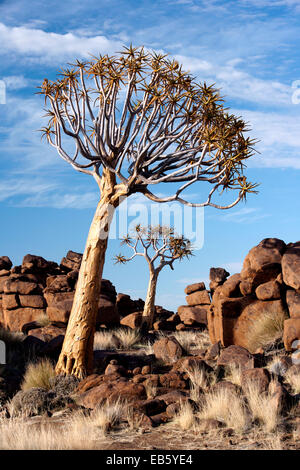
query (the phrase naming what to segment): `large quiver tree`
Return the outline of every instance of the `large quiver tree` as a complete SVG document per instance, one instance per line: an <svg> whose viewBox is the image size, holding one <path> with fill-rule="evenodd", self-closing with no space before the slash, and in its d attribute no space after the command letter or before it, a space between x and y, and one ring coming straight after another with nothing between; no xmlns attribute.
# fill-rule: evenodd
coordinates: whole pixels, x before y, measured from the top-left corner
<svg viewBox="0 0 300 470"><path fill-rule="evenodd" d="M243 135L247 125L243 120L227 113L217 91L211 86L199 84L174 61L161 54L148 53L142 48L129 47L117 56L102 56L86 62L78 62L69 69L63 70L56 82L44 80L41 90L49 107L47 113L50 119L48 126L43 128L43 134L62 158L78 171L94 177L100 189L99 201L86 243L73 305L63 347L56 370L60 374L73 374L80 378L91 372L92 364L94 330L109 228L113 213L123 198L139 192L156 202L180 201L185 204L197 206L211 206L221 209L232 207L254 190L255 185L248 183L243 173L244 163L253 153L253 141ZM184 195L184 191L196 182L206 183L209 188L203 200L193 205ZM232 202L222 205L213 198L225 189L234 190L237 194ZM158 184L172 182L173 193L163 198L149 188Z"/></svg>

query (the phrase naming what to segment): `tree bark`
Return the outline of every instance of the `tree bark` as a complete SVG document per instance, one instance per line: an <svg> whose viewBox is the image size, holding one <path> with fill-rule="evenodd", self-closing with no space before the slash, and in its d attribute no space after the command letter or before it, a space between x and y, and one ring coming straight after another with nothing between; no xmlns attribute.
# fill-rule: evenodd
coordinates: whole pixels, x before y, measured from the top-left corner
<svg viewBox="0 0 300 470"><path fill-rule="evenodd" d="M95 328L101 284L102 275L108 239L109 229L114 211L119 204L119 197L121 194L116 190L114 174L104 169L100 184L101 197L96 210L89 232L80 268L76 290L62 350L56 368L56 374L71 374L81 379L92 372L93 364L93 348Z"/></svg>
<svg viewBox="0 0 300 470"><path fill-rule="evenodd" d="M156 290L157 284L158 272L154 271L150 273L150 277L147 292L144 308L142 318L142 327L147 327L147 330L148 329L152 328L154 320L155 310L155 302Z"/></svg>

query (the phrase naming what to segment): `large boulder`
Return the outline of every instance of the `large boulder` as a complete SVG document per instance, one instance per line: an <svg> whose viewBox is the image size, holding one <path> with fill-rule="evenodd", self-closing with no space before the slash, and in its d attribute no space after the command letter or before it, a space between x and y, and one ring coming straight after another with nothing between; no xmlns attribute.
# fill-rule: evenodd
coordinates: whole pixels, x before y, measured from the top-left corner
<svg viewBox="0 0 300 470"><path fill-rule="evenodd" d="M58 292L54 293L50 292L45 292L45 298L47 302L47 315L51 321L57 321L67 323L70 315L73 303L74 296L74 292Z"/></svg>
<svg viewBox="0 0 300 470"><path fill-rule="evenodd" d="M44 271L49 273L54 272L55 272L58 267L57 263L51 261L47 261L47 260L40 256L33 255L29 254L28 254L23 258L22 267L22 272L27 272Z"/></svg>
<svg viewBox="0 0 300 470"><path fill-rule="evenodd" d="M12 310L3 310L3 319L4 327L12 331L22 331L23 326L28 323L36 321L44 315L45 315L45 309L32 308L28 307L26 308L19 308Z"/></svg>
<svg viewBox="0 0 300 470"><path fill-rule="evenodd" d="M76 401L78 404L87 408L93 409L99 406L108 400L111 402L120 399L125 400L128 402L133 402L147 398L146 397L146 392L144 386L141 384L137 384L129 381L122 377L121 378L117 378L108 382L103 382L99 385L91 388L77 396Z"/></svg>
<svg viewBox="0 0 300 470"><path fill-rule="evenodd" d="M124 326L126 326L133 329L135 328L139 328L141 326L142 320L142 313L144 312L135 312L126 316L120 320L120 324Z"/></svg>
<svg viewBox="0 0 300 470"><path fill-rule="evenodd" d="M205 290L205 283L203 282L197 282L199 283L194 283L187 286L186 287L184 291L187 294L185 295L189 295L197 291L200 291Z"/></svg>
<svg viewBox="0 0 300 470"><path fill-rule="evenodd" d="M9 257L5 256L1 256L0 259L0 272L1 270L5 270L9 271L11 269L12 265L12 263Z"/></svg>
<svg viewBox="0 0 300 470"><path fill-rule="evenodd" d="M300 290L300 241L295 243L290 243L287 247L282 259L282 270L284 283L289 286L297 290Z"/></svg>
<svg viewBox="0 0 300 470"><path fill-rule="evenodd" d="M281 298L281 294L280 285L276 280L272 280L258 286L256 289L255 294L256 292L256 297L260 300L274 300L279 299Z"/></svg>
<svg viewBox="0 0 300 470"><path fill-rule="evenodd" d="M242 281L240 285L241 293L244 295L252 294L259 285L276 278L281 271L281 265L282 255L285 249L285 243L281 240L274 238L268 238L261 241L258 245L251 249L244 260L243 267L241 274Z"/></svg>
<svg viewBox="0 0 300 470"><path fill-rule="evenodd" d="M82 254L80 253L74 252L71 250L69 250L66 256L67 257L62 258L60 265L61 269L65 270L66 271L79 270L81 264L82 258Z"/></svg>
<svg viewBox="0 0 300 470"><path fill-rule="evenodd" d="M199 305L209 305L211 302L209 294L207 290L202 290L190 294L186 296L186 300L188 304L188 305L192 306Z"/></svg>
<svg viewBox="0 0 300 470"><path fill-rule="evenodd" d="M287 290L286 295L286 301L288 308L290 317L295 318L296 318L300 317L300 294L293 290Z"/></svg>
<svg viewBox="0 0 300 470"><path fill-rule="evenodd" d="M297 318L290 318L285 320L284 325L284 332L283 337L285 349L288 351L292 351L294 349L300 349L300 317L295 317Z"/></svg>
<svg viewBox="0 0 300 470"><path fill-rule="evenodd" d="M181 346L174 336L170 336L156 341L153 346L153 351L156 358L168 364L172 364L178 361L178 360L183 354L183 350Z"/></svg>
<svg viewBox="0 0 300 470"><path fill-rule="evenodd" d="M253 346L249 338L249 333L254 326L255 322L265 316L277 318L279 314L283 318L287 315L285 307L281 299L279 300L267 301L263 301L257 300L253 302L246 307L238 318L233 328L232 343L246 348L252 350Z"/></svg>
<svg viewBox="0 0 300 470"><path fill-rule="evenodd" d="M178 314L180 318L180 319L184 324L188 326L199 325L207 325L207 317L210 307L209 305L205 305L189 306L184 305L178 307Z"/></svg>
<svg viewBox="0 0 300 470"><path fill-rule="evenodd" d="M241 370L252 369L255 367L255 361L253 355L246 349L242 347L236 345L232 345L222 350L217 362L218 366L235 366L241 369Z"/></svg>

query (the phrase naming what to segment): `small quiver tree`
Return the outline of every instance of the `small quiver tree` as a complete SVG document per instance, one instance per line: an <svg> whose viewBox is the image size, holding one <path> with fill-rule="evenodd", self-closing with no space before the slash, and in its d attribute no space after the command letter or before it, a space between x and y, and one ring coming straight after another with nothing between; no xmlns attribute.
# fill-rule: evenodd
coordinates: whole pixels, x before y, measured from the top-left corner
<svg viewBox="0 0 300 470"><path fill-rule="evenodd" d="M160 272L165 266L169 266L173 270L173 265L176 260L180 261L193 255L190 241L183 236L175 236L174 229L166 226L148 227L148 228L137 225L131 236L127 235L121 242L122 245L126 245L132 249L133 253L130 257L126 258L124 255L120 254L115 257L116 263L124 264L132 260L138 256L144 257L148 264L149 271L150 275L145 303L142 318L142 329L148 329L152 328L155 314L155 301L158 277Z"/></svg>
<svg viewBox="0 0 300 470"><path fill-rule="evenodd" d="M192 76L184 72L178 63L161 54L147 53L143 49L130 46L116 56L102 56L83 62L78 61L68 69L62 70L57 81L44 80L40 93L44 95L50 122L42 130L49 144L58 152L59 156L76 170L94 178L99 186L99 200L86 243L71 313L60 357L56 369L57 374L72 374L80 378L92 372L94 334L101 282L110 225L115 210L123 199L137 192L156 202L178 201L191 206L210 206L221 209L228 209L246 197L247 193L253 192L255 186L247 181L243 173L245 162L253 153L253 141L244 135L246 124L241 118L230 115L224 107L217 90L205 84L198 84ZM201 192L203 199L196 203L190 203L183 193L194 183L206 184ZM223 205L212 199L226 188L237 193L233 201ZM150 190L160 183L171 183L172 193L164 198Z"/></svg>

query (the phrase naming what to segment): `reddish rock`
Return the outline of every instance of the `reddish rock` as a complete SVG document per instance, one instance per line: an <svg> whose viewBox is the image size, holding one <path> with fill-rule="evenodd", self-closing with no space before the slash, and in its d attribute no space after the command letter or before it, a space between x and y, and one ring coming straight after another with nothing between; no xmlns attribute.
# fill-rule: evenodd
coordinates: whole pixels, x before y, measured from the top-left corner
<svg viewBox="0 0 300 470"><path fill-rule="evenodd" d="M0 259L0 270L5 270L9 271L11 269L12 265L12 263L9 257L5 256L1 256Z"/></svg>
<svg viewBox="0 0 300 470"><path fill-rule="evenodd" d="M214 393L227 392L235 394L239 391L239 387L231 382L230 381L222 380L213 385L211 391Z"/></svg>
<svg viewBox="0 0 300 470"><path fill-rule="evenodd" d="M187 388L187 383L185 379L184 378L183 374L176 371L171 371L171 372L164 374L160 375L159 378L160 385L167 388L183 389Z"/></svg>
<svg viewBox="0 0 300 470"><path fill-rule="evenodd" d="M216 268L212 267L210 270L210 274L209 275L210 281L218 283L223 283L230 274L223 268L219 268L221 267Z"/></svg>
<svg viewBox="0 0 300 470"><path fill-rule="evenodd" d="M283 318L286 314L285 306L281 300L265 301L257 300L248 305L243 311L233 326L232 335L232 343L243 347L252 351L253 345L249 341L249 331L251 331L253 324L257 319L261 318L266 315L271 316L278 317L279 314L281 314Z"/></svg>
<svg viewBox="0 0 300 470"><path fill-rule="evenodd" d="M59 336L63 336L64 337L66 329L64 328L59 328L52 325L49 325L44 327L31 329L28 333L29 336L32 336L37 338L45 342L48 342L55 338Z"/></svg>
<svg viewBox="0 0 300 470"><path fill-rule="evenodd" d="M154 356L155 354L156 359L160 359L166 363L173 363L177 361L183 354L183 350L181 346L174 336L169 336L171 337L161 339L155 342L153 346Z"/></svg>
<svg viewBox="0 0 300 470"><path fill-rule="evenodd" d="M127 401L135 401L140 400L146 398L146 394L144 386L141 384L136 384L132 382L126 381L122 381L114 380L114 381L101 384L95 387L91 388L77 397L76 401L78 404L87 408L93 409L100 405L104 402L108 400L111 402L117 400L120 398Z"/></svg>
<svg viewBox="0 0 300 470"><path fill-rule="evenodd" d="M55 271L58 267L57 263L45 260L43 257L29 254L28 254L24 256L22 264L22 272L39 271L44 271L51 272Z"/></svg>
<svg viewBox="0 0 300 470"><path fill-rule="evenodd" d="M5 328L7 328L12 331L22 331L22 327L26 324L38 320L41 316L45 314L45 310L40 309L26 308L19 308L14 310L4 310L4 324Z"/></svg>
<svg viewBox="0 0 300 470"><path fill-rule="evenodd" d="M184 291L186 295L189 295L197 291L200 291L205 290L205 284L204 282L201 282L197 283L191 284L186 287Z"/></svg>
<svg viewBox="0 0 300 470"><path fill-rule="evenodd" d="M24 307L40 308L44 308L45 306L45 301L43 296L39 295L20 295L19 297L21 306Z"/></svg>
<svg viewBox="0 0 300 470"><path fill-rule="evenodd" d="M125 376L127 375L127 371L126 370L123 366L118 364L116 360L111 360L107 367L106 368L104 374L107 375L116 374L121 376Z"/></svg>
<svg viewBox="0 0 300 470"><path fill-rule="evenodd" d="M178 323L180 324L176 325L176 330L179 331L183 331L187 329L187 328L184 323Z"/></svg>
<svg viewBox="0 0 300 470"><path fill-rule="evenodd" d="M124 318L120 320L120 324L124 326L127 326L133 329L135 328L139 328L141 326L142 318L142 312L134 312L136 313L132 313L124 317Z"/></svg>
<svg viewBox="0 0 300 470"><path fill-rule="evenodd" d="M150 399L142 401L137 404L137 409L141 412L148 416L153 416L163 412L166 410L166 404L163 400L156 398L154 399Z"/></svg>
<svg viewBox="0 0 300 470"><path fill-rule="evenodd" d="M273 300L280 299L281 296L280 285L276 280L271 280L271 281L264 283L257 287L255 293L256 293L256 297L260 300Z"/></svg>
<svg viewBox="0 0 300 470"><path fill-rule="evenodd" d="M267 369L261 368L252 368L254 369L243 370L241 380L241 386L245 392L250 385L254 385L256 389L258 389L260 393L266 392L268 389L270 381L270 374Z"/></svg>
<svg viewBox="0 0 300 470"><path fill-rule="evenodd" d="M82 258L82 254L74 252L70 250L65 257L61 260L60 267L68 271L77 270L79 270L81 263Z"/></svg>
<svg viewBox="0 0 300 470"><path fill-rule="evenodd" d="M119 325L120 321L120 317L116 307L114 303L110 300L105 299L104 297L100 296L99 303L99 309L97 319L97 323L99 324L103 324L107 326Z"/></svg>
<svg viewBox="0 0 300 470"><path fill-rule="evenodd" d="M14 294L4 294L2 297L2 305L3 309L9 310L18 308L19 305L17 296Z"/></svg>
<svg viewBox="0 0 300 470"><path fill-rule="evenodd" d="M67 292L72 290L72 288L70 284L69 279L67 275L59 275L55 276L51 276L47 278L46 282L46 286L47 286L43 293L46 293Z"/></svg>
<svg viewBox="0 0 300 470"><path fill-rule="evenodd" d="M101 376L97 374L93 374L91 375L90 375L81 381L80 382L77 387L76 392L80 394L85 392L91 389L92 388L96 387L102 383L102 376Z"/></svg>
<svg viewBox="0 0 300 470"><path fill-rule="evenodd" d="M188 305L192 306L199 305L210 305L211 302L210 297L208 291L204 290L196 292L186 296L186 300L188 304Z"/></svg>
<svg viewBox="0 0 300 470"><path fill-rule="evenodd" d="M3 288L5 293L17 293L21 294L26 295L38 292L40 289L37 283L30 282L26 282L21 280L10 277L11 278L8 278L4 284Z"/></svg>
<svg viewBox="0 0 300 470"><path fill-rule="evenodd" d="M198 324L203 325L207 325L207 315L210 308L210 306L208 305L194 306L187 306L183 305L183 306L178 307L178 314L180 318L180 319L184 324L189 326Z"/></svg>
<svg viewBox="0 0 300 470"><path fill-rule="evenodd" d="M47 315L51 321L58 321L66 323L68 321L72 307L74 296L74 292L62 292L52 293L48 292L44 294L48 305L47 310Z"/></svg>
<svg viewBox="0 0 300 470"><path fill-rule="evenodd" d="M235 274L231 276L220 286L218 287L217 288L214 293L213 300L218 296L225 298L238 297L242 296L239 288L241 280L241 275L239 274Z"/></svg>
<svg viewBox="0 0 300 470"><path fill-rule="evenodd" d="M253 292L259 285L276 278L281 271L281 266L282 254L285 248L285 243L281 240L273 238L269 238L263 240L256 246L250 250L244 261L241 273L242 283L241 281L240 289L243 295L247 295Z"/></svg>
<svg viewBox="0 0 300 470"><path fill-rule="evenodd" d="M292 351L294 349L300 349L300 317L295 317L297 318L290 318L284 321L284 332L283 337L285 349L288 351ZM298 341L298 343L295 342Z"/></svg>
<svg viewBox="0 0 300 470"><path fill-rule="evenodd" d="M300 318L300 293L298 293L293 290L287 290L286 295L286 300L289 312L290 317L293 318Z"/></svg>
<svg viewBox="0 0 300 470"><path fill-rule="evenodd" d="M300 290L300 242L292 243L288 245L282 259L282 271L284 283L289 286L297 290Z"/></svg>
<svg viewBox="0 0 300 470"><path fill-rule="evenodd" d="M242 347L234 345L231 345L221 351L220 357L218 359L217 364L223 366L234 365L239 367L243 370L248 369L253 369L255 365L253 355L249 351Z"/></svg>
<svg viewBox="0 0 300 470"><path fill-rule="evenodd" d="M202 370L207 373L209 373L213 371L212 367L211 367L204 361L202 357L198 356L187 356L189 357L184 357L178 360L174 365L172 369L173 370L185 373L188 371L192 371L193 369Z"/></svg>

